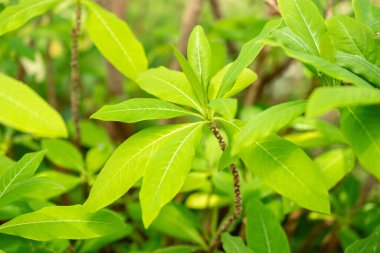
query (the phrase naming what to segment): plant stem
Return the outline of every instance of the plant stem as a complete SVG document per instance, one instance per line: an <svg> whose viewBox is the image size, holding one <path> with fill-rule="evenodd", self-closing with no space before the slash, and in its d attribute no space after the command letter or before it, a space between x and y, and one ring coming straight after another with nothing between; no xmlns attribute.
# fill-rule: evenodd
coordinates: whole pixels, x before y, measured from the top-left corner
<svg viewBox="0 0 380 253"><path fill-rule="evenodd" d="M80 0L76 1L76 17L74 27L72 30L72 37L71 60L71 113L73 118L75 129L75 134L74 141L79 148L80 144L80 136L81 136L79 124L79 116L80 94L81 90L80 89L80 85L78 61L78 44L81 22L81 5Z"/></svg>
<svg viewBox="0 0 380 253"><path fill-rule="evenodd" d="M210 244L209 248L209 252L212 252L213 249L218 246L220 242L220 238L222 234L228 230L237 218L241 216L242 210L242 198L240 190L240 179L237 167L234 163L230 164L230 169L233 177L234 193L234 211L232 215L228 217L226 221L220 225L213 239ZM215 123L210 123L209 127L212 132L218 141L220 147L222 151L226 151L225 150L227 146L226 142L223 137L220 133Z"/></svg>

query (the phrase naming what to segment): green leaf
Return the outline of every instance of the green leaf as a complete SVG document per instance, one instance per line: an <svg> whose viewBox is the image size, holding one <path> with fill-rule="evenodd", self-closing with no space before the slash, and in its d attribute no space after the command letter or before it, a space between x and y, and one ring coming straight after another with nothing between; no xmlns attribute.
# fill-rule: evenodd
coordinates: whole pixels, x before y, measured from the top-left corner
<svg viewBox="0 0 380 253"><path fill-rule="evenodd" d="M378 231L374 231L371 235L364 239L356 241L345 250L345 253L358 253L356 252L365 253L373 253L377 252L380 247L380 232Z"/></svg>
<svg viewBox="0 0 380 253"><path fill-rule="evenodd" d="M191 90L193 91L194 96L197 100L202 106L203 108L207 103L207 99L205 89L203 85L201 83L195 72L186 59L179 50L174 47L173 46L173 51L180 65L182 70L191 86Z"/></svg>
<svg viewBox="0 0 380 253"><path fill-rule="evenodd" d="M257 75L251 70L245 67L237 78L230 91L226 93L223 97L226 98L231 97L236 94L243 90L250 85L257 79ZM223 79L226 74L226 73L232 64L228 64L216 73L211 80L210 85L208 91L208 97L210 101L215 100L216 97L221 86Z"/></svg>
<svg viewBox="0 0 380 253"><path fill-rule="evenodd" d="M6 172L9 168L15 164L15 162L11 159L4 155L1 155L0 158L0 177Z"/></svg>
<svg viewBox="0 0 380 253"><path fill-rule="evenodd" d="M380 76L380 68L372 63L366 59L358 55L349 54L338 51L337 53L336 51L335 57L337 64L346 68L350 70L360 76L364 78L378 87L380 87L380 81L378 77Z"/></svg>
<svg viewBox="0 0 380 253"><path fill-rule="evenodd" d="M25 238L34 240L43 241L58 239L86 239L103 236L114 232L124 226L123 221L111 211L103 210L93 213L86 213L81 205L76 205L74 206L57 206L44 208L35 212L24 214L17 217L10 221L5 223L0 226L0 233L19 236Z"/></svg>
<svg viewBox="0 0 380 253"><path fill-rule="evenodd" d="M282 18L283 18L286 24L293 33L297 35L312 49L311 53L315 55L320 55L320 43L322 35L326 32L326 29L323 17L321 15L318 9L312 1L308 0L278 0L278 3Z"/></svg>
<svg viewBox="0 0 380 253"><path fill-rule="evenodd" d="M362 167L375 176L380 179L380 159L375 159L376 157L380 157L380 133L377 128L380 124L380 110L378 106L363 106L361 107L347 107L341 110L341 126L342 132L348 142L358 157L359 160Z"/></svg>
<svg viewBox="0 0 380 253"><path fill-rule="evenodd" d="M376 44L375 40L377 40L375 33L372 32L370 28L363 24L348 16L339 15L333 17L326 22L328 28L328 32L332 38L332 42L339 51L346 53L360 56L365 59L366 59L378 67L380 67L380 56L377 51Z"/></svg>
<svg viewBox="0 0 380 253"><path fill-rule="evenodd" d="M195 252L200 249L199 248L192 246L170 246L170 247L159 249L154 251L153 253L191 253Z"/></svg>
<svg viewBox="0 0 380 253"><path fill-rule="evenodd" d="M380 90L372 88L356 87L348 86L350 87L321 87L316 89L311 95L307 103L306 110L306 115L309 117L316 117L322 115L332 109L337 108L349 106L366 105L375 104L380 103Z"/></svg>
<svg viewBox="0 0 380 253"><path fill-rule="evenodd" d="M62 186L63 186L63 190L56 193L52 192L45 192L44 197L47 198L57 196L65 192L68 192L73 189L80 184L81 180L79 176L73 176L69 174L51 170L47 170L39 173L35 175L36 177L47 178L53 182L55 182Z"/></svg>
<svg viewBox="0 0 380 253"><path fill-rule="evenodd" d="M202 131L203 122L202 123L188 124L180 126L186 128L171 138L168 138L162 146L158 147L160 150L159 154L151 157L150 163L146 170L143 180L140 196L144 226L148 227L157 216L163 206L164 206L175 197L182 187L190 170L195 154L196 148L200 142Z"/></svg>
<svg viewBox="0 0 380 253"><path fill-rule="evenodd" d="M16 5L12 5L3 10L0 14L0 36L6 33L17 29L24 25L27 22L33 18L39 16L43 14L60 2L59 0L42 0L38 1L32 0L28 0Z"/></svg>
<svg viewBox="0 0 380 253"><path fill-rule="evenodd" d="M245 246L243 241L241 237L234 237L227 233L223 233L221 237L222 244L224 249L226 253L251 253L255 252L251 250L246 246Z"/></svg>
<svg viewBox="0 0 380 253"><path fill-rule="evenodd" d="M197 229L199 226L199 222L193 214L189 210L182 206L175 204L169 204L163 208L158 216L152 224L152 227L156 229L173 237L192 242L196 243L200 245L204 248L208 248L204 241Z"/></svg>
<svg viewBox="0 0 380 253"><path fill-rule="evenodd" d="M0 178L0 182L2 182L0 185L0 199L2 199L6 194L15 184L24 180L28 179L33 176L38 167L43 159L46 152L45 150L40 152L30 153L25 155L16 163L5 172Z"/></svg>
<svg viewBox="0 0 380 253"><path fill-rule="evenodd" d="M57 111L56 111L41 98L36 92L26 85L12 78L0 73L0 122L11 127L21 131L43 137L67 137L67 130L64 121Z"/></svg>
<svg viewBox="0 0 380 253"><path fill-rule="evenodd" d="M354 154L351 149L336 149L324 153L315 159L316 164L320 167L322 173L327 187L329 189L333 188L342 178L352 171L355 166L356 159Z"/></svg>
<svg viewBox="0 0 380 253"><path fill-rule="evenodd" d="M353 84L357 86L366 87L372 87L372 85L360 77L334 63L330 62L327 60L317 56L301 52L301 51L294 50L287 48L281 44L276 42L271 41L267 41L270 45L275 46L280 46L289 57L293 58L313 67L317 70L333 78L344 82L348 82ZM316 76L321 78L322 76L319 72Z"/></svg>
<svg viewBox="0 0 380 253"><path fill-rule="evenodd" d="M284 127L297 117L304 113L306 102L307 101L302 100L294 101L288 102L273 106L266 110L260 113L255 117L248 121L236 138L232 150L232 154L234 155L252 144L257 140L267 137L271 134L276 132Z"/></svg>
<svg viewBox="0 0 380 253"><path fill-rule="evenodd" d="M361 22L366 24L371 27L371 29L375 32L379 32L380 30L380 8L373 3L372 3L368 0L352 0L356 19Z"/></svg>
<svg viewBox="0 0 380 253"><path fill-rule="evenodd" d="M67 141L58 139L54 139L50 140L42 140L42 147L47 150L47 157L50 161L59 166L64 168L71 169L77 171L84 171L84 162L82 156L80 152L74 145Z"/></svg>
<svg viewBox="0 0 380 253"><path fill-rule="evenodd" d="M301 51L306 53L310 53L313 51L310 45L309 45L300 37L294 33L287 27L277 29L270 35L270 39L278 42L284 46L284 47L298 51Z"/></svg>
<svg viewBox="0 0 380 253"><path fill-rule="evenodd" d="M34 178L27 180L22 181L13 185L6 192L0 199L0 206L4 206L15 201L19 200L23 198L42 199L47 199L51 197L55 193L60 193L64 191L64 187L48 178L44 178L40 177L41 178Z"/></svg>
<svg viewBox="0 0 380 253"><path fill-rule="evenodd" d="M321 173L317 166L302 150L292 143L272 134L268 138L256 142L242 153L242 157L245 164L250 169L262 180L268 185L283 196L292 200L301 206L311 210L323 213L330 213L329 198L327 190Z"/></svg>
<svg viewBox="0 0 380 253"><path fill-rule="evenodd" d="M113 151L113 147L109 145L105 144L100 144L97 146L92 148L87 152L85 160L86 168L88 172L92 174L97 172L105 163Z"/></svg>
<svg viewBox="0 0 380 253"><path fill-rule="evenodd" d="M86 23L86 28L92 40L96 46L104 56L108 60L122 73L127 77L134 81L139 73L146 70L148 65L144 50L142 46L126 23L112 13L107 11L96 4L89 1L82 2L86 5L89 12L89 16Z"/></svg>
<svg viewBox="0 0 380 253"><path fill-rule="evenodd" d="M113 242L120 240L126 237L132 233L134 228L130 225L125 225L124 227L115 231L111 234L102 237L90 239L84 241L79 250L78 253L90 253L95 252L108 245L112 243Z"/></svg>
<svg viewBox="0 0 380 253"><path fill-rule="evenodd" d="M209 107L214 110L221 115L230 120L234 119L236 115L238 103L237 99L229 98L219 98L209 103Z"/></svg>
<svg viewBox="0 0 380 253"><path fill-rule="evenodd" d="M194 123L190 124L176 125L152 127L139 132L129 138L119 146L111 156L99 174L90 192L89 197L84 204L84 207L90 211L95 211L110 204L119 198L133 186L144 174L147 168L154 168L165 162L162 158L159 163L154 164L153 160L163 153L168 155L168 152L163 152L163 147L167 148L166 145L176 140L180 141L192 130L200 125L200 123ZM176 147L171 146L167 150L171 150Z"/></svg>
<svg viewBox="0 0 380 253"><path fill-rule="evenodd" d="M264 46L263 40L265 40L275 29L279 27L282 22L282 19L277 19L268 22L264 27L260 34L255 38L251 40L244 44L240 52L238 57L232 64L228 69L226 73L223 78L223 80L218 93L217 97L224 97L225 94L231 90L236 80L241 73L256 57Z"/></svg>
<svg viewBox="0 0 380 253"><path fill-rule="evenodd" d="M211 50L209 42L206 36L202 27L198 25L194 28L189 37L187 49L187 57L189 63L203 87L204 93L206 93L210 81L211 63Z"/></svg>
<svg viewBox="0 0 380 253"><path fill-rule="evenodd" d="M285 233L277 217L266 207L260 201L256 199L252 199L248 204L247 215L246 231L247 241L248 247L255 252L266 252L270 253L275 252L290 253L289 244Z"/></svg>
<svg viewBox="0 0 380 253"><path fill-rule="evenodd" d="M118 104L114 105L108 105L104 106L90 117L93 118L102 120L107 121L117 121L127 123L131 123L140 121L144 120L157 119L164 119L182 116L189 116L202 117L198 114L192 112L181 107L177 106L165 101L159 99L145 98L134 98Z"/></svg>
<svg viewBox="0 0 380 253"><path fill-rule="evenodd" d="M136 81L141 88L151 94L161 99L178 104L189 106L197 110L202 113L203 109L198 102L197 97L194 95L192 86L191 85L184 74L180 72L168 69L164 67L158 67L160 68L150 69L144 72L140 73Z"/></svg>

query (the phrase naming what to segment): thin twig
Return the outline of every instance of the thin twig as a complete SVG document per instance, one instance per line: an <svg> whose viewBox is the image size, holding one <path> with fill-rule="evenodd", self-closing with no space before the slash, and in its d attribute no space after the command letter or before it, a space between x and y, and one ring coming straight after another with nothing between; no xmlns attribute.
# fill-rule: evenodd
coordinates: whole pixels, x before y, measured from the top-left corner
<svg viewBox="0 0 380 253"><path fill-rule="evenodd" d="M47 96L49 103L53 108L58 109L58 107L56 95L56 91L54 83L54 72L53 61L52 57L50 53L51 41L49 41L48 44L46 54L46 72L47 70L46 84Z"/></svg>
<svg viewBox="0 0 380 253"><path fill-rule="evenodd" d="M226 221L220 225L213 239L210 244L209 248L209 252L212 252L213 249L217 247L220 242L220 238L222 234L228 230L237 218L241 216L242 210L242 197L240 189L240 179L237 167L234 163L230 164L230 169L233 177L234 193L234 211L232 215L228 217ZM212 132L218 141L220 147L222 151L226 151L225 150L227 146L226 142L223 137L220 133L215 123L210 123L209 127Z"/></svg>
<svg viewBox="0 0 380 253"><path fill-rule="evenodd" d="M328 0L326 5L325 18L327 19L333 16L333 10L334 4L334 0Z"/></svg>
<svg viewBox="0 0 380 253"><path fill-rule="evenodd" d="M80 144L80 138L81 134L79 124L79 114L80 98L81 94L80 85L78 61L78 44L81 22L81 5L80 0L77 0L76 5L76 18L74 26L72 30L72 37L71 60L71 113L73 118L75 129L75 134L74 141L79 148Z"/></svg>

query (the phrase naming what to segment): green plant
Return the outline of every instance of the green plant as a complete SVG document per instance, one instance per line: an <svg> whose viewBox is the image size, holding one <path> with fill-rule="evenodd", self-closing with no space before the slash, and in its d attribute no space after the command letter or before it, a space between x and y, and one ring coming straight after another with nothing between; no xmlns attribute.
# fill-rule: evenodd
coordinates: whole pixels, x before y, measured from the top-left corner
<svg viewBox="0 0 380 253"><path fill-rule="evenodd" d="M62 117L28 86L4 74L0 74L0 123L34 137L26 145L37 152L25 154L16 163L5 156L0 156L0 212L8 221L0 225L0 249L21 252L29 242L44 251L64 252L67 248L89 253L127 236L140 241L139 235L130 235L133 229L140 230L141 218L144 228L154 237L160 231L183 242L191 242L194 246L178 246L163 252L217 252L221 247L227 252L289 252L300 245L288 241L281 223L285 216L300 215L307 209L307 218L321 221L322 226L331 227L331 236L339 237L345 252L354 252L363 247L369 251L379 247L379 201L364 205L356 195L358 182L354 177L343 180L356 166L356 159L365 171L380 180L380 137L379 132L380 104L380 42L376 34L379 30L380 9L366 0L353 0L355 18L339 14L325 20L312 0L277 0L281 18L269 20L255 37L244 44L236 60L215 71L214 66L218 59L201 26L196 26L189 37L186 58L173 46L173 51L183 72L162 67L148 68L148 62L144 49L126 23L92 1L67 1L69 8L75 4L77 9L72 48L72 110L75 145L66 140L39 138L67 138L68 130ZM85 13L85 30L102 55L133 83L153 97L131 98L118 104L106 105L91 115L92 119L133 123L149 120L169 120L170 124L147 127L129 137L113 151L113 144L102 129L91 123L79 120L79 89L78 44L83 6ZM257 74L248 68L265 46L270 46L299 61L321 84L307 98L279 103L247 118L242 116L237 95L257 79ZM61 1L47 0L41 2L27 1L8 7L0 15L0 35L18 29L30 19L46 12ZM75 187L81 197L60 205L52 204L49 199L66 194ZM35 174L45 155L53 165L72 171L70 175L46 169ZM2 136L2 149L5 155L16 142L12 130L6 130ZM339 127L319 117L333 109L339 109ZM220 206L231 206L228 218L218 218ZM212 214L212 218L198 215L190 211L191 206ZM357 228L367 238L360 240L353 228ZM195 191L183 201L180 195ZM236 236L238 229L245 231L242 237ZM6 215L7 207L18 209ZM78 240L74 247L68 240ZM120 248L120 252L133 249ZM112 209L103 209L112 204ZM199 225L200 219L206 226Z"/></svg>

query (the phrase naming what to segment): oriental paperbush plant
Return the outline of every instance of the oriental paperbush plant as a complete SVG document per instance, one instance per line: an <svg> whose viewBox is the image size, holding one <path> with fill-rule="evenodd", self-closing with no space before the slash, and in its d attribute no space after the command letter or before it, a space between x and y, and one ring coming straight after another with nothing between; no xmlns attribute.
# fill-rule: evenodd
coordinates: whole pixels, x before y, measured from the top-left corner
<svg viewBox="0 0 380 253"><path fill-rule="evenodd" d="M132 231L132 227L126 224L122 215L106 209L133 188L138 188L143 226L147 229L155 226L169 235L197 244L204 251L216 251L221 240L225 252L290 252L289 244L281 223L283 216L301 208L307 209L320 219L328 219L335 200L330 201L329 192L354 168L357 159L361 168L380 180L380 107L380 41L376 35L380 30L380 9L366 0L353 0L354 17L339 15L325 20L312 0L277 0L282 18L269 20L256 37L244 44L236 60L213 73L213 51L202 27L196 26L189 37L186 57L174 47L173 51L183 71L172 70L165 67L148 68L148 61L143 47L125 22L92 1L73 1L86 12L84 29L103 56L125 76L154 97L132 98L118 104L104 106L92 115L92 119L130 123L149 120L169 120L177 123L148 127L129 137L108 157L112 149L108 139L103 144L107 147L100 152L93 144L83 143L91 148L85 162L80 151L73 145L63 140L43 139L40 145L44 150L27 154L16 162L1 156L0 179L0 208L41 195L41 189L50 189L44 205L27 202L30 208L0 226L0 233L41 241L63 239L53 246L66 249L70 239L85 239L107 236L99 245L122 238ZM257 80L256 74L248 68L265 45L281 48L286 55L303 63L306 69L321 81L323 87L318 87L306 100L297 100L274 105L246 120L239 116L238 100L233 97ZM230 217L224 219L210 235L199 235L202 228L193 221L191 212L178 203L171 203L185 188L194 189L188 184L199 150L205 146L213 148L202 152L211 155L223 151L222 157L216 156L220 175L229 167L229 180L223 181L223 188L232 189L224 205L231 205ZM63 118L29 87L5 75L0 73L0 122L7 126L38 137L51 138L66 138L68 134ZM70 188L65 177L66 187L41 173L35 174L45 155L53 163L80 174L81 179L75 178L73 185L78 185L80 181L91 184L91 190L83 205L55 206L46 200L66 192ZM5 9L0 15L0 35L15 30L32 18L41 15L60 2L56 0L36 1L26 0ZM347 247L346 252L355 252L362 247L377 249L380 234L374 228L372 235ZM335 108L339 109L340 127L316 118ZM245 239L228 235L236 220L245 223ZM214 200L212 190L208 189L204 208L209 208ZM309 149L324 147L323 153L313 158ZM93 182L87 179L95 174L105 160L105 164ZM90 243L77 246L82 251L87 247L93 249ZM339 228L351 225L349 221L343 221ZM167 226L175 216L177 224ZM7 152L8 142L1 147ZM88 161L99 157L101 162ZM215 139L209 143L211 133ZM264 201L280 207L275 208Z"/></svg>

